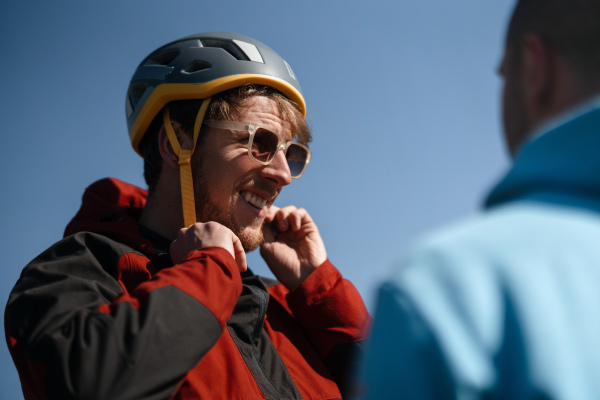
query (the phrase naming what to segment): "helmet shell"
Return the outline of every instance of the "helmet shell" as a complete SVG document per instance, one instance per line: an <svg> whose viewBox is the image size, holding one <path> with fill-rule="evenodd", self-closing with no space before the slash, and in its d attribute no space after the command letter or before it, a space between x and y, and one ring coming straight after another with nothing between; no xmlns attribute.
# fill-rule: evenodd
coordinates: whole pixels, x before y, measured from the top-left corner
<svg viewBox="0 0 600 400"><path fill-rule="evenodd" d="M136 152L140 153L138 146L149 125L160 110L170 101L206 98L223 91L246 84L257 84L270 86L278 90L295 103L302 114L306 116L306 107L300 86L289 64L273 50L261 42L243 35L227 32L210 32L188 36L174 41L159 48L146 57L138 66L131 80L126 101L127 121L131 143Z"/></svg>

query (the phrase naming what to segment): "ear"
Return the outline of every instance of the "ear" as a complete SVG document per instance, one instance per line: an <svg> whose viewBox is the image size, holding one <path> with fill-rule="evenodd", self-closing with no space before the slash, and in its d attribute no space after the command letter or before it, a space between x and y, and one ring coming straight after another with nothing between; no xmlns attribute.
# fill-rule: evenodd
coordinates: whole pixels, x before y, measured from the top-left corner
<svg viewBox="0 0 600 400"><path fill-rule="evenodd" d="M544 41L538 35L530 34L524 37L522 43L522 61L523 74L521 75L523 80L522 85L524 91L525 101L527 101L532 111L538 115L545 114L546 109L552 102L552 98L555 84L556 60L552 51Z"/></svg>
<svg viewBox="0 0 600 400"><path fill-rule="evenodd" d="M170 168L174 170L179 170L179 159L178 154L176 154L171 145L168 135L163 124L160 130L158 136L158 144L160 153L164 164ZM180 124L176 122L172 122L171 125L172 125L178 140L181 141L181 133Z"/></svg>

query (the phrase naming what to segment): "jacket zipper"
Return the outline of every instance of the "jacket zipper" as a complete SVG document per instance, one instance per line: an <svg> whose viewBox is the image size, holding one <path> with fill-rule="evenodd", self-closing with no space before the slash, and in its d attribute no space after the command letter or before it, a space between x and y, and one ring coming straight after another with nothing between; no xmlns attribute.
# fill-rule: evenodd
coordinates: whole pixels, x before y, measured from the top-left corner
<svg viewBox="0 0 600 400"><path fill-rule="evenodd" d="M258 337L262 328L263 324L259 323L255 328L252 339L252 357L253 361L260 371L263 378L269 385L272 390L281 398L284 397L271 382L268 378L263 369L261 364L259 363L255 353L256 348L255 344ZM260 311L261 321L265 321L264 320L266 313L266 304L267 302L264 294L261 290L257 290L253 288L251 288L253 291L258 293L260 300Z"/></svg>

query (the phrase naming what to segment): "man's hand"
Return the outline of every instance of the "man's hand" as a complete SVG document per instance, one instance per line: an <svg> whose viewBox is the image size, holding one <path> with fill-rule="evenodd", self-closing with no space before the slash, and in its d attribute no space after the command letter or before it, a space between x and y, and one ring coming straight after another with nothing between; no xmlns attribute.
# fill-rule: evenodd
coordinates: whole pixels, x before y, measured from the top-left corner
<svg viewBox="0 0 600 400"><path fill-rule="evenodd" d="M196 223L187 228L183 228L179 230L176 240L172 242L170 249L170 253L172 260L175 264L182 262L189 253L195 250L207 247L221 247L228 251L234 258L241 273L247 270L246 255L239 239L230 229L216 222L211 221L206 223Z"/></svg>
<svg viewBox="0 0 600 400"><path fill-rule="evenodd" d="M264 233L265 241L260 249L260 253L277 279L291 291L298 287L313 271L327 259L325 247L316 225L306 210L292 206L280 208L271 205L265 218Z"/></svg>

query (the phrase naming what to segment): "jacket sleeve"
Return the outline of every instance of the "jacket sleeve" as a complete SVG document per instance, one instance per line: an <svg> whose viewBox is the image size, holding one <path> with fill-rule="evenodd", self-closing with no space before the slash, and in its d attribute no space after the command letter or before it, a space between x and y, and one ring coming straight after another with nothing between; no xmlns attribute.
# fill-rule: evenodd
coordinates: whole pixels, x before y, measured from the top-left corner
<svg viewBox="0 0 600 400"><path fill-rule="evenodd" d="M343 394L347 393L351 389L349 384L357 362L363 351L368 330L371 323L371 318L360 295L352 283L342 277L341 273L327 260L312 273L300 286L287 295L287 303L295 319L299 322L308 338L334 378Z"/></svg>
<svg viewBox="0 0 600 400"><path fill-rule="evenodd" d="M130 293L123 289L121 273L125 262L131 269L147 258L103 236L84 233L64 239L39 256L26 267L9 298L5 315L5 327L10 350L20 375L26 399L164 399L174 392L182 378L194 367L219 338L226 322L232 313L242 288L240 275L234 259L222 248L209 248L192 252L182 263L149 276Z"/></svg>

